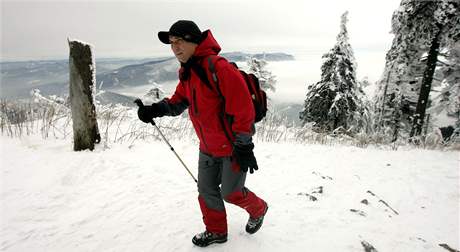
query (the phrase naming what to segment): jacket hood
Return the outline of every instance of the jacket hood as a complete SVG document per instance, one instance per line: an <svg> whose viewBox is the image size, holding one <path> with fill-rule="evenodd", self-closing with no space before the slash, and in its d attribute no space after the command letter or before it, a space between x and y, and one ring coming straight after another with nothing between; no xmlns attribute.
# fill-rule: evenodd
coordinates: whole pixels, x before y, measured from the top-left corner
<svg viewBox="0 0 460 252"><path fill-rule="evenodd" d="M221 47L220 46L213 36L210 30L207 30L203 32L203 39L202 41L196 48L193 56L198 57L200 57L212 55L216 55L221 51Z"/></svg>

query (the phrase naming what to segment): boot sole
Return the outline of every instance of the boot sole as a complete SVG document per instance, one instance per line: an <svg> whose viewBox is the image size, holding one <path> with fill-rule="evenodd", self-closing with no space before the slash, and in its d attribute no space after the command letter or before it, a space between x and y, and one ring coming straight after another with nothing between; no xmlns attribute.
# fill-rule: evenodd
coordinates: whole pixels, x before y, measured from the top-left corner
<svg viewBox="0 0 460 252"><path fill-rule="evenodd" d="M217 243L219 244L227 242L227 239L222 239L220 240L214 240L207 244L199 244L195 243L192 239L192 243L197 246L202 247L206 247L212 244Z"/></svg>

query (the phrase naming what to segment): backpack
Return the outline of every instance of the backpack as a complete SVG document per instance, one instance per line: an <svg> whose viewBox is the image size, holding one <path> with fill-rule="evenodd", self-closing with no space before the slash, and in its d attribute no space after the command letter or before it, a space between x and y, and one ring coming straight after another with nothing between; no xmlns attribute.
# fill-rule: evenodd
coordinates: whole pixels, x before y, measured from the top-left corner
<svg viewBox="0 0 460 252"><path fill-rule="evenodd" d="M237 68L245 81L251 96L253 105L255 112L255 123L259 122L266 116L267 110L267 99L266 92L260 88L260 84L258 78L254 74L250 73L249 74L242 70L238 68L237 64L233 62L229 62L236 68ZM214 63L212 58L218 58L218 56L209 56L208 61L209 71L211 74L217 90L221 99L225 100L221 92L218 84L218 80ZM208 78L205 70L200 66L200 65L196 64L192 67L202 81L212 90L213 90L211 83Z"/></svg>

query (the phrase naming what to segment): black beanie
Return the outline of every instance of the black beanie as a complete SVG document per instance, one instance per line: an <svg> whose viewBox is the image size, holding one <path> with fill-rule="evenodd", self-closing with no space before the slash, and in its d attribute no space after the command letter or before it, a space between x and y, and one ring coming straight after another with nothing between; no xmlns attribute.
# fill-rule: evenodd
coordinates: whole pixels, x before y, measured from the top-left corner
<svg viewBox="0 0 460 252"><path fill-rule="evenodd" d="M176 22L175 22L168 31L162 31L158 32L158 37L161 42L165 44L170 44L169 40L169 36L176 36L181 38L185 40L186 41L198 44L201 42L202 38L202 33L199 28L193 21L185 20L180 20Z"/></svg>

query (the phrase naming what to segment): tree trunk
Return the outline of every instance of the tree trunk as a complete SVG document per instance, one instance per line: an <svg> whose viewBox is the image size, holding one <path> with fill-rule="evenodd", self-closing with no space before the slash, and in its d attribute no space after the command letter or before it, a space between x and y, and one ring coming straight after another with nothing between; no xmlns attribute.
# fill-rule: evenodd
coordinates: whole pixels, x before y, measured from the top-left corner
<svg viewBox="0 0 460 252"><path fill-rule="evenodd" d="M413 126L411 130L410 137L417 136L421 134L423 123L428 102L429 94L431 90L431 87L436 66L438 54L439 53L440 41L439 41L442 30L442 26L438 24L438 31L434 37L431 44L427 59L427 66L424 72L419 98L417 104L415 113L413 119Z"/></svg>
<svg viewBox="0 0 460 252"><path fill-rule="evenodd" d="M384 126L385 128L384 121L384 113L386 105L385 103L389 84L390 76L393 70L394 62L393 62L389 71L388 72L386 82L384 89L384 92L382 98L382 104L380 108L381 109L379 117L377 126L378 128L378 132L383 132Z"/></svg>
<svg viewBox="0 0 460 252"><path fill-rule="evenodd" d="M70 79L69 92L73 125L74 150L77 151L88 149L93 150L96 143L100 143L100 136L96 116L96 112L94 104L93 93L95 89L95 69L92 51L90 45L77 41L69 41L70 52L69 63L69 69Z"/></svg>

